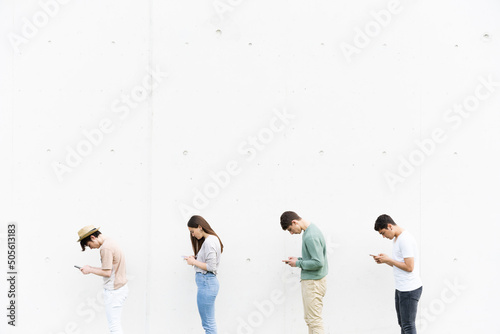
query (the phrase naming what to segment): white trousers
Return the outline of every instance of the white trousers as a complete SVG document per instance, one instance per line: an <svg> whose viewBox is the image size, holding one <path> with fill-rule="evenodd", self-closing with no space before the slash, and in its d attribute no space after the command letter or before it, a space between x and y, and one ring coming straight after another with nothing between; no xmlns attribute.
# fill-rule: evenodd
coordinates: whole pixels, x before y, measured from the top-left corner
<svg viewBox="0 0 500 334"><path fill-rule="evenodd" d="M118 289L114 290L110 290L104 289L104 299L106 315L107 317L109 330L111 334L123 334L123 331L121 323L121 316L123 305L128 295L129 289L127 284L122 287Z"/></svg>

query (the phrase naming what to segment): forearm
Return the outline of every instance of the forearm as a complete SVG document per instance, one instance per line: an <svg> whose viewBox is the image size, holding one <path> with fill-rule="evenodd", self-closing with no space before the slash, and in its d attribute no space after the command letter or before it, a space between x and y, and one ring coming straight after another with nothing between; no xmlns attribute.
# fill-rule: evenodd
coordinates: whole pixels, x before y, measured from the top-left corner
<svg viewBox="0 0 500 334"><path fill-rule="evenodd" d="M301 259L296 261L296 266L302 269L309 270L318 270L323 267L323 263L321 260L317 259L311 259L305 260Z"/></svg>
<svg viewBox="0 0 500 334"><path fill-rule="evenodd" d="M111 271L110 269L106 269L106 270L101 268L95 267L90 267L90 273L103 277L110 277L111 275Z"/></svg>
<svg viewBox="0 0 500 334"><path fill-rule="evenodd" d="M193 266L194 265L199 268L203 270L207 271L207 264L203 262L196 260L193 262Z"/></svg>
<svg viewBox="0 0 500 334"><path fill-rule="evenodd" d="M404 262L399 262L393 259L390 259L390 261L386 263L392 267L393 266L394 266L404 271L408 272L412 272L413 270L413 268L406 263Z"/></svg>

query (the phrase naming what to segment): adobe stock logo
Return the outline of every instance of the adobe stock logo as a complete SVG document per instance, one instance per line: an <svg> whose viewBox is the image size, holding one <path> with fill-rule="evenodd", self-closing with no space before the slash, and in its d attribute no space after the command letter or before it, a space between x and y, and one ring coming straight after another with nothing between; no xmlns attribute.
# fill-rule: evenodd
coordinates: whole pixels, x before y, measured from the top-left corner
<svg viewBox="0 0 500 334"><path fill-rule="evenodd" d="M421 313L421 317L417 320L417 324L422 332L425 332L429 327L439 316L445 312L449 305L457 301L457 300L468 287L459 283L458 278L455 278L453 282L447 280L443 281L446 287L441 292L439 297L432 300L426 307L422 308Z"/></svg>
<svg viewBox="0 0 500 334"><path fill-rule="evenodd" d="M128 118L133 110L137 108L150 97L152 93L169 74L166 72L162 72L158 66L157 69L149 68L141 83L136 85L131 89L129 94L121 94L119 98L114 99L111 104L110 110L112 114L107 117L102 118L94 128L88 129L84 129L82 132L83 137L73 146L67 145L65 157L63 161L52 161L52 167L54 172L59 182L63 182L66 174L71 173L82 164L85 158L91 155L93 151L101 145L104 141L116 128L116 124L123 122ZM114 120L112 118L119 118Z"/></svg>
<svg viewBox="0 0 500 334"><path fill-rule="evenodd" d="M398 156L399 164L394 171L385 171L384 176L386 181L391 190L395 192L396 186L406 181L436 150L438 146L443 143L449 138L448 134L453 130L458 129L463 123L467 119L480 107L482 101L489 99L496 91L500 86L500 82L494 81L491 74L487 77L482 76L478 78L479 83L475 88L474 93L467 96L459 103L455 103L452 108L445 110L443 117L444 122L450 126L449 130L442 127L437 127L432 130L429 137L415 141L416 148L411 151L407 156Z"/></svg>
<svg viewBox="0 0 500 334"><path fill-rule="evenodd" d="M104 290L101 288L94 294L87 293L85 300L82 300L79 304L75 306L74 311L71 318L63 325L62 319L60 319L56 325L62 327L59 329L53 329L47 334L79 334L86 333L85 328L91 323L95 321L100 317L104 317L105 313L105 301ZM129 284L135 281L135 276L127 275Z"/></svg>
<svg viewBox="0 0 500 334"><path fill-rule="evenodd" d="M209 174L210 180L200 187L193 188L194 195L192 199L191 204L179 203L178 208L182 216L185 220L189 219L192 215L200 214L200 210L207 208L212 200L220 194L222 190L228 187L234 177L242 173L243 169L243 165L235 159L227 162L222 170L212 171ZM260 152L264 151L271 143L279 132L283 132L295 117L285 109L280 110L274 109L274 114L269 121L267 126L262 128L254 135L250 135L237 146L237 151L240 157L244 157L244 162L249 163L256 159Z"/></svg>
<svg viewBox="0 0 500 334"><path fill-rule="evenodd" d="M252 304L252 311L245 315L238 316L236 319L237 320L236 331L232 331L229 333L244 334L250 334L263 333L267 332L262 328L266 323L266 321L274 316L277 311L282 309L289 296L287 293L294 292L301 289L300 280L300 276L292 275L288 271L283 273L280 279L282 285L280 289L273 289L269 295L269 297L259 301L255 300ZM229 334L228 332L224 332L224 334Z"/></svg>
<svg viewBox="0 0 500 334"><path fill-rule="evenodd" d="M30 19L23 17L22 20L22 26L19 33L10 32L7 37L13 49L17 53L21 52L20 46L27 44L39 34L39 31L48 25L51 18L53 18L59 14L62 5L68 4L71 0L41 0L38 2L40 9L34 13Z"/></svg>
<svg viewBox="0 0 500 334"><path fill-rule="evenodd" d="M218 15L221 20L225 18L226 13L232 12L239 6L240 6L243 1L244 0L214 0L213 5L214 8Z"/></svg>
<svg viewBox="0 0 500 334"><path fill-rule="evenodd" d="M344 56L348 63L351 63L353 56L360 54L362 50L369 46L375 38L379 36L382 33L383 29L390 25L394 17L402 11L402 7L399 0L391 0L387 5L387 9L382 9L378 11L371 11L369 15L373 18L365 24L364 28L356 27L354 28L355 34L352 41L352 44L344 42L341 43L340 48Z"/></svg>
<svg viewBox="0 0 500 334"><path fill-rule="evenodd" d="M261 301L254 301L253 305L256 309L249 313L246 319L240 316L237 319L238 323L236 331L237 334L251 334L255 333L255 330L264 325L265 321L273 316L277 308L281 306L285 302L286 298L284 290L274 289L271 293L268 299L265 299Z"/></svg>

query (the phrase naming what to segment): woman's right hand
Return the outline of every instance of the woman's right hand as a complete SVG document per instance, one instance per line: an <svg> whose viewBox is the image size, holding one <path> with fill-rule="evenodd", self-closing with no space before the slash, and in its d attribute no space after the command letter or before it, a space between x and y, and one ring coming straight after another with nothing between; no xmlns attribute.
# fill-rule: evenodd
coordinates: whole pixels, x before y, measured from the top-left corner
<svg viewBox="0 0 500 334"><path fill-rule="evenodd" d="M187 256L185 259L188 265L194 265L194 263L196 260L195 256Z"/></svg>

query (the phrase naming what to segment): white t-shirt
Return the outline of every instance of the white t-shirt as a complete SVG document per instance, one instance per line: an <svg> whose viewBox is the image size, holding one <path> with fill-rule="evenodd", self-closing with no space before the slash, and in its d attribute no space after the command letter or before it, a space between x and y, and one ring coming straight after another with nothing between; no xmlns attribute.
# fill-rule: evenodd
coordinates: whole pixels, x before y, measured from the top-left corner
<svg viewBox="0 0 500 334"><path fill-rule="evenodd" d="M409 232L403 231L395 240L393 244L393 259L399 262L404 262L404 258L414 258L414 269L412 272L408 272L393 266L393 270L395 279L395 288L400 291L411 291L420 288L422 284L419 273L419 254L416 240Z"/></svg>

